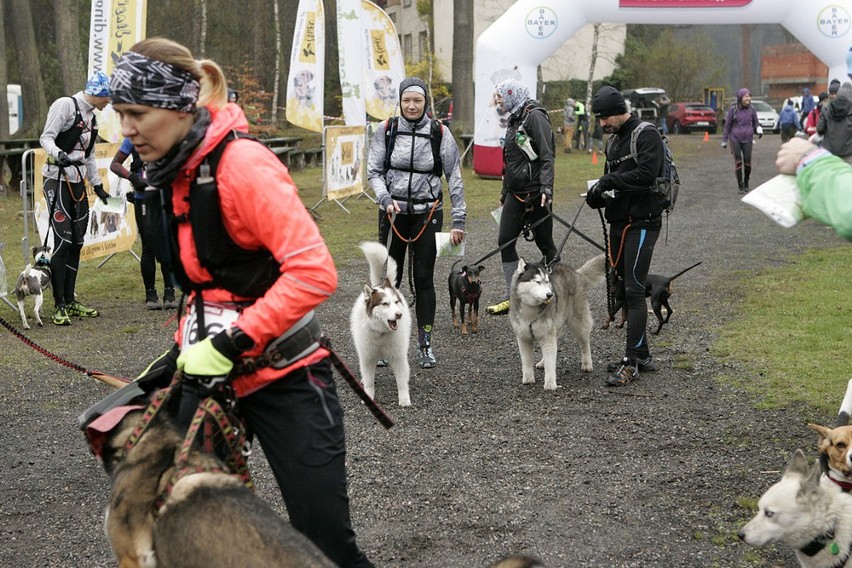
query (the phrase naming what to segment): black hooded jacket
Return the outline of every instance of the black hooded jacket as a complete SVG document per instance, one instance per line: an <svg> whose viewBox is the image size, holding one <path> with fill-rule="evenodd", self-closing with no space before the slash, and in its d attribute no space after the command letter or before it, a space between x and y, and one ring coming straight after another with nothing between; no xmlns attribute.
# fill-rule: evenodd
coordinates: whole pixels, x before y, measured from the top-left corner
<svg viewBox="0 0 852 568"><path fill-rule="evenodd" d="M520 111L510 114L503 147L504 170L501 203L509 192L522 196L544 193L552 198L554 179L554 139L553 130L547 113L539 101L529 99ZM515 136L521 124L531 140L533 148L539 156L532 161L519 147Z"/></svg>
<svg viewBox="0 0 852 568"><path fill-rule="evenodd" d="M836 97L820 115L817 126L817 133L823 136L822 146L833 154L843 157L852 155L852 83L847 82L842 85Z"/></svg>
<svg viewBox="0 0 852 568"><path fill-rule="evenodd" d="M607 164L604 174L597 183L603 192L615 189L615 197L606 201L601 197L599 201L588 203L595 208L605 207L605 217L611 223L631 224L655 229L661 227L661 220L663 209L660 199L653 189L657 178L662 175L665 157L663 141L656 127L645 127L639 134L636 141L637 158L624 160L612 167L613 162L630 154L630 141L632 132L641 122L632 115L615 134L611 136L607 144L606 154Z"/></svg>

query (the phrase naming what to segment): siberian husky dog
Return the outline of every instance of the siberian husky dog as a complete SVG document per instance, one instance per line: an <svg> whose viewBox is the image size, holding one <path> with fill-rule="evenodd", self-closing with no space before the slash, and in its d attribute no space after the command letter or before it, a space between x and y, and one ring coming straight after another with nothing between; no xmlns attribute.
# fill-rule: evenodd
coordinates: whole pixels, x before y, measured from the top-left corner
<svg viewBox="0 0 852 568"><path fill-rule="evenodd" d="M382 244L375 242L363 242L360 246L366 257L370 268L370 280L353 306L350 317L350 328L359 359L360 369L364 390L375 399L375 369L378 361L386 361L395 376L400 406L410 406L409 383L410 369L408 359L408 353L411 331L411 314L406 300L392 282L397 270L397 264Z"/></svg>
<svg viewBox="0 0 852 568"><path fill-rule="evenodd" d="M540 345L543 357L536 366L544 368L544 390L556 390L556 386L557 339L566 325L580 344L581 356L581 369L588 372L592 370L590 339L593 322L586 292L604 280L605 274L605 255L598 255L585 263L580 269L574 270L562 261L549 268L541 263L528 263L521 259L511 283L509 319L517 339L522 365L522 384L530 384L535 382L533 363L535 346Z"/></svg>
<svg viewBox="0 0 852 568"><path fill-rule="evenodd" d="M780 481L768 489L759 500L757 515L738 531L738 537L751 546L759 547L778 543L793 549L800 565L805 568L852 568L852 496L820 481L822 474L819 462L809 467L803 451L797 450Z"/></svg>

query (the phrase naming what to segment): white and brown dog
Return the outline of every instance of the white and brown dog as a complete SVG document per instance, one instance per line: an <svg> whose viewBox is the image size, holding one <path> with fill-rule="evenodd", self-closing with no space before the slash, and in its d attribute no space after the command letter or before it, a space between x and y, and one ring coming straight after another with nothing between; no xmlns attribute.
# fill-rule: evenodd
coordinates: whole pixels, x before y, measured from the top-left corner
<svg viewBox="0 0 852 568"><path fill-rule="evenodd" d="M43 295L44 291L50 288L51 282L50 254L49 248L33 247L33 263L27 265L18 277L15 287L15 293L22 323L24 329L30 329L25 313L24 304L25 298L31 295L34 299L34 308L33 313L38 326L44 326L40 316L40 311L44 300Z"/></svg>
<svg viewBox="0 0 852 568"><path fill-rule="evenodd" d="M823 482L832 482L838 486L845 492L852 492L852 425L849 425L849 418L852 413L852 379L847 384L847 389L834 428L811 423L807 425L819 433L818 447L823 473Z"/></svg>
<svg viewBox="0 0 852 568"><path fill-rule="evenodd" d="M399 406L410 406L409 384L410 370L408 359L408 350L411 332L411 316L409 307L403 295L390 280L396 274L397 264L382 244L375 242L363 242L360 246L366 257L370 268L370 280L354 303L350 317L350 329L359 359L359 363L364 389L370 397L375 398L375 369L377 361L386 361L395 375Z"/></svg>

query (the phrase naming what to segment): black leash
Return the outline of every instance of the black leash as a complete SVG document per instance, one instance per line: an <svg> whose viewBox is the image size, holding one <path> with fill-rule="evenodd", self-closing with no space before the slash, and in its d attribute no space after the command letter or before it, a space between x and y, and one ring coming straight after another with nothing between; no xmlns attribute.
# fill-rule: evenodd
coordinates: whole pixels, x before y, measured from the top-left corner
<svg viewBox="0 0 852 568"><path fill-rule="evenodd" d="M132 380L105 374L96 370L87 369L80 365L72 362L42 347L27 337L8 322L4 318L0 317L0 324L7 329L27 345L43 355L67 367L79 372L83 373L96 379L116 387L121 386L121 383L128 384ZM105 380L106 376L114 381Z"/></svg>
<svg viewBox="0 0 852 568"><path fill-rule="evenodd" d="M329 353L332 364L353 390L364 403L380 424L389 429L394 425L393 421L384 411L382 407L366 392L358 379L336 352L332 349L330 339L324 335L320 340L321 346L325 348Z"/></svg>

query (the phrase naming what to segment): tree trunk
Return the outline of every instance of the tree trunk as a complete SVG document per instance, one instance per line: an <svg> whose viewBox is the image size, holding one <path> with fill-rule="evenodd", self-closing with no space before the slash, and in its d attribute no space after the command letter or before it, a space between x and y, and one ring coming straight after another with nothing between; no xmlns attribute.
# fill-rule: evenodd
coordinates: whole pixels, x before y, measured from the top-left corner
<svg viewBox="0 0 852 568"><path fill-rule="evenodd" d="M295 31L298 2L295 0L285 0L281 9L280 25L281 29L281 42L279 46L281 57L281 72L278 85L281 99L286 101L286 92L290 69L290 59L292 51L293 36ZM288 126L282 112L282 126ZM326 29L328 29L328 22L326 18Z"/></svg>
<svg viewBox="0 0 852 568"><path fill-rule="evenodd" d="M200 0L200 17L199 48L197 57L202 58L206 58L207 30L207 0Z"/></svg>
<svg viewBox="0 0 852 568"><path fill-rule="evenodd" d="M40 135L46 119L48 106L45 99L43 84L41 77L39 55L35 39L30 0L9 0L10 19L16 56L20 71L20 77L24 106L24 119L20 129L16 134L20 137L34 137Z"/></svg>
<svg viewBox="0 0 852 568"><path fill-rule="evenodd" d="M473 17L474 13L473 0L454 0L454 18L452 67L453 87L453 130L458 133L473 133L474 119L474 81L473 72L474 32Z"/></svg>
<svg viewBox="0 0 852 568"><path fill-rule="evenodd" d="M339 67L339 60L337 30L337 0L324 0L326 31L326 38L325 47L326 51L325 64L325 79L324 114L342 117L342 102ZM329 107L329 102L333 102L333 106Z"/></svg>
<svg viewBox="0 0 852 568"><path fill-rule="evenodd" d="M8 97L6 96L8 79L7 63L4 50L4 56L0 58L0 90L3 96L0 99L0 138L5 139L9 137L9 129L10 127L9 120ZM5 16L6 0L0 0L0 45L6 47L5 30Z"/></svg>
<svg viewBox="0 0 852 568"><path fill-rule="evenodd" d="M71 93L78 91L85 82L87 74L83 61L80 46L80 20L75 9L80 7L80 3L69 0L54 0L54 22L56 33L56 51L64 92Z"/></svg>
<svg viewBox="0 0 852 568"><path fill-rule="evenodd" d="M598 55L598 46L601 24L597 23L593 25L593 40L591 50L589 73L586 89L586 95L584 103L586 110L586 116L590 115L590 106L592 95L595 68Z"/></svg>
<svg viewBox="0 0 852 568"><path fill-rule="evenodd" d="M273 93L271 105L271 123L277 126L277 121L279 98L280 72L282 55L281 42L281 28L280 21L278 0L273 0L273 9L274 15L273 20L275 36L275 49L273 87Z"/></svg>

